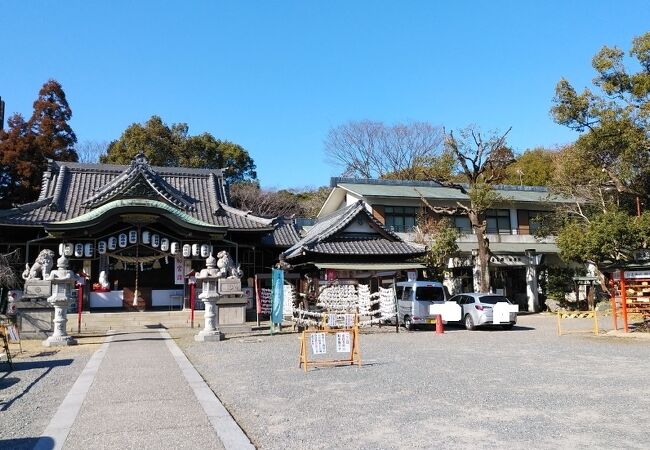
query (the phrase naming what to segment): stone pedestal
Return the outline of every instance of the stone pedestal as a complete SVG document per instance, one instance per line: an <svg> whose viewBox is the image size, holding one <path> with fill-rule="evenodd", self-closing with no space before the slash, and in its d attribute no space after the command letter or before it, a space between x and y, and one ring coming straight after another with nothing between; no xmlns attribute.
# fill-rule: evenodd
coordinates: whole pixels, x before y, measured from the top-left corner
<svg viewBox="0 0 650 450"><path fill-rule="evenodd" d="M205 321L204 329L199 332L195 337L195 341L202 342L219 341L223 339L223 335L218 328L218 309L216 306L216 302L219 296L215 296L210 298L201 298L203 295L202 293L200 297L204 303L205 307L204 317Z"/></svg>
<svg viewBox="0 0 650 450"><path fill-rule="evenodd" d="M48 303L54 306L53 334L43 341L43 346L47 347L56 346L61 346L76 345L77 343L75 339L71 336L67 335L66 329L67 317L67 307L69 302L66 298L65 301L53 301L48 298Z"/></svg>

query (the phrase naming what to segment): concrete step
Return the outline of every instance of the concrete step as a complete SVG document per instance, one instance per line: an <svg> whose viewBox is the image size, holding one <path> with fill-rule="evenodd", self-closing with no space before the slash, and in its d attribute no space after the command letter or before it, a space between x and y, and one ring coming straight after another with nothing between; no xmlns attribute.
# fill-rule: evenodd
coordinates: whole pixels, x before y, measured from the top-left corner
<svg viewBox="0 0 650 450"><path fill-rule="evenodd" d="M150 326L161 325L167 328L184 327L190 327L190 311L163 311L159 312L126 312L104 313L83 313L81 316L81 332L113 330L125 330ZM71 332L77 332L77 314L68 314L67 330ZM195 327L202 325L204 320L203 311L195 311L194 320Z"/></svg>

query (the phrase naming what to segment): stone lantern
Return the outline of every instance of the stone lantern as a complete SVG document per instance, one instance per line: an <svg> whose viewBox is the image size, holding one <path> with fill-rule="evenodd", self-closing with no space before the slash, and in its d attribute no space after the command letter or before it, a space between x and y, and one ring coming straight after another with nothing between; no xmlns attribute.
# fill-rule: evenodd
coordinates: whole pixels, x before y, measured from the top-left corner
<svg viewBox="0 0 650 450"><path fill-rule="evenodd" d="M202 292L199 297L205 305L205 314L204 312L205 324L204 329L199 332L195 337L195 341L221 341L223 336L218 327L218 310L216 303L220 295L218 291L218 283L220 275L216 260L211 254L206 260L206 268L201 270L196 276L197 283L202 282Z"/></svg>
<svg viewBox="0 0 650 450"><path fill-rule="evenodd" d="M47 298L47 302L54 307L53 334L43 341L43 345L47 347L54 346L61 346L74 345L78 342L71 336L67 335L66 329L67 317L67 309L69 302L72 297L76 279L76 275L72 270L68 270L68 260L64 254L57 261L58 268L51 272L48 278L51 282L52 288L52 295Z"/></svg>

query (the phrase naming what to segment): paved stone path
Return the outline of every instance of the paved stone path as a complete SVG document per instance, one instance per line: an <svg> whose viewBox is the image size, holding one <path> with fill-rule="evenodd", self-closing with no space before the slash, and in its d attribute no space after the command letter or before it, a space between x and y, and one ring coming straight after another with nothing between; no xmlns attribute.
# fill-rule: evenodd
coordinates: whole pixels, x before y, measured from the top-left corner
<svg viewBox="0 0 650 450"><path fill-rule="evenodd" d="M43 433L35 448L40 449L156 448L228 449L255 448L165 330L155 331L118 333L111 335L90 360Z"/></svg>

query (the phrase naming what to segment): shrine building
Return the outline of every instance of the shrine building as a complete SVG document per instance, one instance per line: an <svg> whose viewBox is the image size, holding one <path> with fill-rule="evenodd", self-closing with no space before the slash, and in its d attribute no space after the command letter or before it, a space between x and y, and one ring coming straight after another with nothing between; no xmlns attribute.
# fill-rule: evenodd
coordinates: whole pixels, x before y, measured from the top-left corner
<svg viewBox="0 0 650 450"><path fill-rule="evenodd" d="M243 272L242 285L257 272L269 272L279 253L292 245L299 237L276 219L258 217L229 206L228 189L222 170L173 167L151 167L144 155L138 154L130 165L89 164L50 161L44 174L39 198L34 202L0 211L0 251L22 250L22 265L31 264L43 250L51 250L55 261L61 253L68 256L73 272L87 277L87 306L92 310L150 310L187 307L187 284L193 272L205 267L205 260L211 252L215 257L225 250Z"/></svg>

